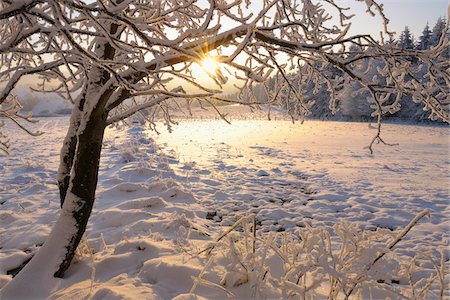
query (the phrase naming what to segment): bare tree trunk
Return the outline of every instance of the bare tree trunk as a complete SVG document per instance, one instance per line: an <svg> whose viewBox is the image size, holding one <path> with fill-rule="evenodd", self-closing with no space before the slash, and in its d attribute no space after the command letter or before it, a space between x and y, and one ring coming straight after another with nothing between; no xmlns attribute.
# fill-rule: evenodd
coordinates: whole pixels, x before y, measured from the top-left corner
<svg viewBox="0 0 450 300"><path fill-rule="evenodd" d="M95 198L95 191L97 186L99 165L105 126L106 116L92 115L87 122L85 128L82 133L76 136L77 145L70 178L68 181L68 188L63 200L69 197L76 197L65 204L71 206L73 218L76 224L76 232L70 237L70 241L66 246L67 251L65 256L54 276L62 278L65 272L70 265L78 245L85 231Z"/></svg>
<svg viewBox="0 0 450 300"><path fill-rule="evenodd" d="M70 142L63 147L67 147L66 157L61 158L62 169L66 167L64 175L58 179L63 179L59 192L65 197L60 199L63 203L61 216L68 219L63 226L69 226L74 228L65 233L63 238L67 241L63 246L65 250L54 276L62 278L69 267L79 243L83 235L94 204L102 145L108 112L105 107L117 87L108 82L110 78L109 72L103 71L96 81L88 83L85 95L80 101L79 109L73 111L73 128L69 129L65 142ZM70 174L69 180L66 178ZM73 224L66 223L73 222Z"/></svg>
<svg viewBox="0 0 450 300"><path fill-rule="evenodd" d="M61 160L60 165L65 167L69 171L62 174L61 178L58 178L58 185L60 196L60 204L62 209L67 192L69 186L70 172L75 154L76 144L77 144L76 140L76 135L68 136L67 147L67 153L61 155Z"/></svg>
<svg viewBox="0 0 450 300"><path fill-rule="evenodd" d="M87 84L80 95L77 99L74 105L70 119L70 125L67 133L65 137L61 151L60 158L60 162L58 172L57 180L60 194L60 198L61 208L62 208L69 186L70 174L73 164L77 143L77 135L78 129L80 125L81 113L83 110L87 92Z"/></svg>
<svg viewBox="0 0 450 300"><path fill-rule="evenodd" d="M111 76L108 71L96 68L92 68L90 76L94 81L88 82L72 113L71 126L66 136L61 154L60 166L58 174L58 183L60 194L62 213L71 215L74 229L69 236L65 236L68 242L65 246L65 254L58 266L58 270L54 273L54 277L62 278L69 267L84 233L94 204L102 145L108 112L105 108L107 104L117 87L108 82ZM105 40L99 40L96 47L103 59L113 59L116 50ZM117 33L118 25L112 24L110 30L112 34ZM87 107L88 102L91 107Z"/></svg>
<svg viewBox="0 0 450 300"><path fill-rule="evenodd" d="M81 94L79 95L72 111L70 122L70 127L64 140L63 146L61 150L60 161L58 172L58 178L57 178L60 195L61 208L63 206L69 187L71 172L74 162L76 148L79 142L77 135L81 120L81 116L84 110L85 102L89 92L92 92L90 84L86 84ZM104 47L101 55L103 59L113 59L116 50L108 43L104 43ZM91 84L100 88L106 83L110 76L111 75L104 71L98 82ZM109 89L105 94L101 95L101 102L99 102L100 107L95 108L98 110L101 107L104 108L107 101L112 93ZM116 34L119 28L117 24L111 24L110 31L111 34ZM107 126L103 123L103 127ZM95 72L100 70L95 70Z"/></svg>
<svg viewBox="0 0 450 300"><path fill-rule="evenodd" d="M43 246L17 276L0 291L0 298L17 298L23 299L46 298L58 285L58 281L51 281L50 276L62 278L69 267L85 230L94 204L96 187L98 179L98 172L107 115L105 108L106 103L115 90L113 86L103 90L104 82L110 77L104 72L97 82L91 82L89 86L86 100L95 103L87 108L86 104L80 115L80 121L78 129L74 135L76 143L65 200L59 216ZM36 282L30 288L24 284L31 281ZM86 109L90 109L90 115L86 114ZM38 271L40 276L35 277Z"/></svg>

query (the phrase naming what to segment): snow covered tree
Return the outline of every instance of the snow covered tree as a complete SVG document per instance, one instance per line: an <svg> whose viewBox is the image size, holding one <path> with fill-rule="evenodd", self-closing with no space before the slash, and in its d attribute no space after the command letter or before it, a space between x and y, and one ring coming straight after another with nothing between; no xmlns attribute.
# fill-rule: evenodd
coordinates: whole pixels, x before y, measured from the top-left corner
<svg viewBox="0 0 450 300"><path fill-rule="evenodd" d="M436 46L439 43L441 36L442 35L447 33L445 29L446 27L446 22L444 18L440 17L441 18L438 18L431 32L430 42L432 46Z"/></svg>
<svg viewBox="0 0 450 300"><path fill-rule="evenodd" d="M385 43L388 45L393 45L396 41L394 37L393 36L394 35L389 36L388 41L387 39Z"/></svg>
<svg viewBox="0 0 450 300"><path fill-rule="evenodd" d="M419 50L428 50L431 44L431 31L429 28L428 22L422 31L422 35L419 38L416 49L417 48Z"/></svg>
<svg viewBox="0 0 450 300"><path fill-rule="evenodd" d="M295 101L295 117L301 118L310 113L310 106L298 90L299 85L290 82L289 70L301 68L309 75L301 79L319 87L325 85L330 95L330 108L335 109L337 100L336 91L355 80L371 95L370 106L379 123L378 132L371 143L380 139L381 117L398 108L397 102L387 104L385 100L394 95L398 99L405 94L425 104L432 117L449 121L448 106L448 88L449 84L448 61L440 57L449 40L445 35L433 49L425 51L412 51L381 44L368 35L348 35L352 17L333 0L318 1L310 0L293 1L277 0L252 1L196 0L102 0L95 1L67 0L40 1L36 0L0 0L0 80L3 88L0 92L0 116L12 121L27 130L23 122L31 121L28 115L21 114L19 100L14 96L16 84L33 76L39 76L38 88L43 92L52 92L73 103L70 125L62 147L57 181L60 188L61 214L43 247L17 277L26 277L28 271L45 266L41 271L44 276L62 277L69 266L85 230L94 202L104 133L107 126L117 123L143 110L151 110L150 116L160 115L170 124L172 110L183 109L181 102L185 100L187 107L194 101L209 103L216 101L233 102L248 105L277 105L282 101L289 104ZM223 85L229 80L242 91L251 91L255 83L262 83L266 101L254 98L233 101L221 96ZM197 80L193 71L196 65L208 60L214 60L218 66L207 72L214 82L213 87ZM382 61L381 66L376 69L387 81L380 81L377 76L360 71L357 63L372 57ZM371 0L364 3L371 14L381 16L387 33L387 20L381 5ZM419 68L424 68L430 79L425 82L414 76ZM361 50L351 58L345 57L351 44L357 44ZM0 135L2 149L7 150L9 142L3 130ZM274 87L269 89L266 82L271 74L278 78ZM20 288L13 279L1 292ZM411 65L410 56L427 63L422 66ZM328 71L330 67L340 71L340 76ZM329 22L333 15L337 16L339 22ZM411 80L405 81L405 76L410 76Z"/></svg>
<svg viewBox="0 0 450 300"><path fill-rule="evenodd" d="M414 39L409 29L410 28L406 26L404 30L402 32L399 39L398 46L403 49L414 49Z"/></svg>
<svg viewBox="0 0 450 300"><path fill-rule="evenodd" d="M430 42L431 46L434 46L439 45L441 38L449 38L450 33L448 29L448 21L447 21L443 18L438 18L435 25L434 26L431 33ZM443 56L448 59L450 58L450 46L447 46L445 50L443 52Z"/></svg>

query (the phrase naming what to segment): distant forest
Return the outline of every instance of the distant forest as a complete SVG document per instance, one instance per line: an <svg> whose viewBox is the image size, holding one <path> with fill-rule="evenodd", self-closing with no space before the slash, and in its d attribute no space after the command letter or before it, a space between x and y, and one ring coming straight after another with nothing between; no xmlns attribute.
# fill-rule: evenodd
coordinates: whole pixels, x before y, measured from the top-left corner
<svg viewBox="0 0 450 300"><path fill-rule="evenodd" d="M309 118L324 119L366 120L370 118L373 111L367 99L371 97L368 91L362 87L359 83L346 84L336 91L337 105L337 111L333 114L329 108L330 92L325 85L318 87L312 82L306 84L304 81L294 86L302 96L305 103L310 104L310 113ZM403 49L420 50L430 49L438 44L442 33L445 28L446 19L441 17L436 22L432 28L427 23L419 37L415 38L407 25L399 35L390 37L385 43L386 46L394 45ZM405 95L400 99L398 107L394 107L390 113L385 114L384 118L394 118L403 119L411 121L430 121L428 108L423 103L414 101L409 97ZM239 98L245 101L253 97L252 99L267 100L267 90L274 91L276 78L270 77L265 89L261 84L255 85L251 93L228 96L231 98ZM367 60L360 66L361 72L368 72L369 75L377 76L377 80L383 81L377 69L384 67L382 61L373 60L371 61ZM299 104L295 99L289 100L292 94L285 91L287 101L282 101L275 106L284 110L292 112L298 111L294 106ZM346 58L351 58L351 55L355 55L361 51L356 45L352 45L346 52ZM300 74L301 70L297 73L288 75L293 82L297 82L299 78L307 76L307 74ZM331 67L327 70L334 77L342 76L342 71ZM430 80L420 71L414 76L422 81ZM448 59L449 55L449 48L444 54ZM394 102L394 98L389 101ZM415 62L418 64L424 62Z"/></svg>

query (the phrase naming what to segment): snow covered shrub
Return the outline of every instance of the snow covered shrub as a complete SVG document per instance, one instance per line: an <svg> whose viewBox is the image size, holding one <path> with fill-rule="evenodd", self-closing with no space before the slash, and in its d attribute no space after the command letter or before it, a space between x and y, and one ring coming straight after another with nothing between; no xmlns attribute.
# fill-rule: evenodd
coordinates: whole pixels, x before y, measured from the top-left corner
<svg viewBox="0 0 450 300"><path fill-rule="evenodd" d="M447 246L447 249L442 248L438 249L430 249L422 253L419 253L411 260L402 265L402 274L408 279L408 283L410 287L407 296L414 299L432 298L447 299L450 297L448 274L449 266L449 250ZM439 286L439 290L435 292L430 292L430 288L433 284ZM427 265L431 265L431 270L426 270Z"/></svg>
<svg viewBox="0 0 450 300"><path fill-rule="evenodd" d="M89 245L86 237L84 236L81 241L79 245L76 250L74 259L76 260L74 261L81 261L85 258L91 258L89 259L93 260L94 253L93 250Z"/></svg>
<svg viewBox="0 0 450 300"><path fill-rule="evenodd" d="M263 235L254 231L256 222L252 221L253 217L243 217L206 249L207 261L200 275L194 279L194 284L190 292L193 293L199 284L221 289L229 295L239 297L298 299L313 299L318 298L339 299L360 298L369 299L392 298L425 299L444 298L444 291L448 285L445 281L446 272L444 250L431 249L424 253L418 253L412 258L398 255L393 251L396 246L419 220L427 214L426 211L416 216L404 229L396 232L380 228L376 230L361 230L358 225L344 222L338 223L331 228L306 226L298 229L296 233L270 233ZM210 282L202 277L209 271L220 276L220 282Z"/></svg>
<svg viewBox="0 0 450 300"><path fill-rule="evenodd" d="M89 298L93 290L94 281L95 281L96 270L94 264L95 264L94 251L89 245L88 241L85 235L82 239L76 250L74 258L74 262L82 262L84 258L89 258L90 262L89 260L91 270L90 283L90 287L88 297ZM104 244L104 242L103 237L102 235L102 240Z"/></svg>

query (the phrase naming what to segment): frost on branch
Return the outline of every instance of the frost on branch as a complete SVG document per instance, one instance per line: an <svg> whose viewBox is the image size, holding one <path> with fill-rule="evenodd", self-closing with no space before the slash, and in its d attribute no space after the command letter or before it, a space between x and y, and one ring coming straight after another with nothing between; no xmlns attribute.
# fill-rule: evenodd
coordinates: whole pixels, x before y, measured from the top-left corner
<svg viewBox="0 0 450 300"><path fill-rule="evenodd" d="M31 114L25 115L20 113L21 106L19 101L16 96L8 95L5 100L0 106L0 152L9 153L10 141L4 128L7 122L9 121L22 129L29 134L33 136L37 136L41 134L40 132L34 132L29 130L23 123L25 122L32 123L37 122L31 119Z"/></svg>

